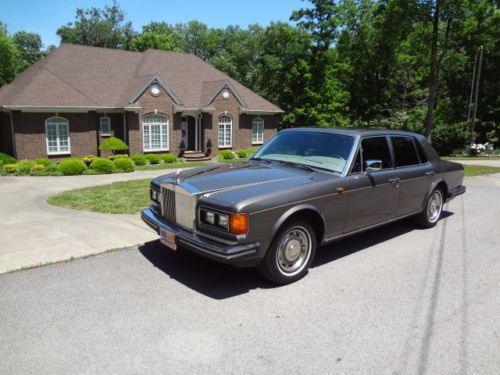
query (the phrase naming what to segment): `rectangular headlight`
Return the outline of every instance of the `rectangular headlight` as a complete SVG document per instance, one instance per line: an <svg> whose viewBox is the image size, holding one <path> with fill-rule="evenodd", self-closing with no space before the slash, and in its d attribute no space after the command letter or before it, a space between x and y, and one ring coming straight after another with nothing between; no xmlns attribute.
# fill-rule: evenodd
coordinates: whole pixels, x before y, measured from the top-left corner
<svg viewBox="0 0 500 375"><path fill-rule="evenodd" d="M217 225L222 228L226 230L228 229L228 224L229 220L228 219L228 215L222 214L218 214L217 217Z"/></svg>
<svg viewBox="0 0 500 375"><path fill-rule="evenodd" d="M151 190L151 199L156 202L160 201L159 200L159 194L156 190L152 189Z"/></svg>

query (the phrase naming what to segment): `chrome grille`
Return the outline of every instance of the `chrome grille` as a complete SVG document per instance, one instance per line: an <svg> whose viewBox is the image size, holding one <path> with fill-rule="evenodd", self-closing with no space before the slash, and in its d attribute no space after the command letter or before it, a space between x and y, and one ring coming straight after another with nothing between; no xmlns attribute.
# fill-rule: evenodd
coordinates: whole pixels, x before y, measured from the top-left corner
<svg viewBox="0 0 500 375"><path fill-rule="evenodd" d="M169 183L161 186L161 206L162 216L168 221L179 225L187 229L194 229L195 223L197 197L178 185Z"/></svg>
<svg viewBox="0 0 500 375"><path fill-rule="evenodd" d="M174 190L170 189L166 186L161 186L161 213L164 218L168 221L174 223L176 222L176 207L175 194Z"/></svg>

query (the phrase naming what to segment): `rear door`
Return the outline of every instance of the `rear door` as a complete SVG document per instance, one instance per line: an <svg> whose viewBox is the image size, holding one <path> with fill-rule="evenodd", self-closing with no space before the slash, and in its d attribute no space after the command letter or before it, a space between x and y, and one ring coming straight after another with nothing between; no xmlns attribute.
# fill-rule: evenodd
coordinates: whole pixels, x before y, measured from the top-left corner
<svg viewBox="0 0 500 375"><path fill-rule="evenodd" d="M407 215L421 211L426 196L431 186L434 172L432 163L428 162L421 148L418 147L418 142L413 136L398 136L394 135L390 137L394 156L395 166L399 173L400 183L400 188L399 203L397 212L397 216L402 216Z"/></svg>
<svg viewBox="0 0 500 375"><path fill-rule="evenodd" d="M399 197L399 179L398 172L394 167L388 142L388 138L384 136L362 138L357 156L350 173L347 177L348 211L344 229L344 233L350 232L393 219L396 215ZM366 167L374 161L381 161L381 169L368 171Z"/></svg>

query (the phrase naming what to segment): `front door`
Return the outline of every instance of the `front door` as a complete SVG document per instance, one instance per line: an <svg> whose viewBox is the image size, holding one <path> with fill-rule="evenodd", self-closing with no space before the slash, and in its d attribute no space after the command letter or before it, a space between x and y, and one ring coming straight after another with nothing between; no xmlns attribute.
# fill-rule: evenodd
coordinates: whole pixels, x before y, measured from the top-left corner
<svg viewBox="0 0 500 375"><path fill-rule="evenodd" d="M399 197L399 173L394 167L386 136L378 136L363 139L351 174L347 177L348 211L344 230L344 234L393 219L396 215Z"/></svg>
<svg viewBox="0 0 500 375"><path fill-rule="evenodd" d="M196 122L195 118L191 116L187 116L187 138L186 136L187 142L186 149L189 150L196 150L196 141L197 137L196 134L197 130L196 126Z"/></svg>

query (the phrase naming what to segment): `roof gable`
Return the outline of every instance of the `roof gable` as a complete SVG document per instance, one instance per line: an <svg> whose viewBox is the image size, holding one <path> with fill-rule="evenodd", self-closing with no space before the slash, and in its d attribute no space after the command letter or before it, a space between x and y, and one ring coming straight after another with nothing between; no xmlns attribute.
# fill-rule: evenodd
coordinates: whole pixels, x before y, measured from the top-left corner
<svg viewBox="0 0 500 375"><path fill-rule="evenodd" d="M129 101L128 104L136 102L152 84L156 83L171 97L175 104L182 105L182 102L173 91L160 76L159 74L155 74L154 76L150 78L137 94L132 97Z"/></svg>
<svg viewBox="0 0 500 375"><path fill-rule="evenodd" d="M204 105L206 106L210 105L221 92L225 89L227 89L232 92L232 93L238 101L240 105L246 107L246 103L245 102L236 89L228 80L223 80L225 81L215 81L217 88L212 94Z"/></svg>

